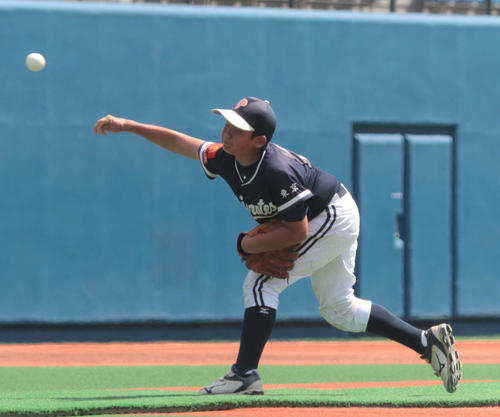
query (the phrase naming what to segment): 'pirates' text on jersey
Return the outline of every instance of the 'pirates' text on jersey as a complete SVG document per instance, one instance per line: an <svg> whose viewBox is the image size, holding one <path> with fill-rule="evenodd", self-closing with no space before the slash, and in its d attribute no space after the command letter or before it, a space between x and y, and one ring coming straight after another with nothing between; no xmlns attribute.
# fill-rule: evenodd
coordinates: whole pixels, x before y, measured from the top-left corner
<svg viewBox="0 0 500 417"><path fill-rule="evenodd" d="M213 179L220 175L229 185L238 199L249 211L256 221L261 223L277 216L287 221L299 221L307 215L309 220L313 218L325 208L332 197L339 189L340 183L335 177L315 167L304 157L273 143L269 143L258 161L250 166L243 166L238 163L233 156L225 152L221 143L205 142L199 147L199 155L204 171L208 178Z"/></svg>

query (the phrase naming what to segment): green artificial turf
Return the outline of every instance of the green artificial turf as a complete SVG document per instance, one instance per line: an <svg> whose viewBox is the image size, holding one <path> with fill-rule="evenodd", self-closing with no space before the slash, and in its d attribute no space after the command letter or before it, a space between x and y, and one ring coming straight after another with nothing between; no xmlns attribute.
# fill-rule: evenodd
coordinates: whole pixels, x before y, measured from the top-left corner
<svg viewBox="0 0 500 417"><path fill-rule="evenodd" d="M260 370L266 392L265 396L197 396L195 391L123 390L118 388L147 387L199 387L210 382L226 372L228 367L214 366L194 367L184 366L126 367L8 367L0 369L0 415L4 417L11 416L60 416L109 414L114 412L177 411L222 409L253 406L306 406L310 407L329 406L345 406L440 407L500 405L500 382L486 383L462 384L456 393L448 394L441 385L421 387L370 388L334 390L282 389L269 390L265 388L265 384L290 384L328 382L427 380L435 380L429 365L349 365L327 366L264 366ZM464 365L464 380L500 380L500 365L473 365Z"/></svg>
<svg viewBox="0 0 500 417"><path fill-rule="evenodd" d="M227 366L156 366L132 367L111 366L107 367L0 367L0 393L13 392L26 392L43 390L76 389L74 390L117 388L190 386L194 387L206 385L229 371ZM431 367L425 364L417 365L326 365L304 366L263 366L258 370L265 384L287 384L333 382L427 380L435 379ZM465 364L463 370L463 378L468 380L491 379L500 380L500 365L482 364Z"/></svg>

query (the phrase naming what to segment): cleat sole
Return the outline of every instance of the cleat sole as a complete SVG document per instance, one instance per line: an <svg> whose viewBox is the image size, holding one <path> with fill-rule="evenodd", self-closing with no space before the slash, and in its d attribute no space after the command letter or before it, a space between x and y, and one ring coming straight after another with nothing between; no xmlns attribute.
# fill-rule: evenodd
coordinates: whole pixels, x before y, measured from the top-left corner
<svg viewBox="0 0 500 417"><path fill-rule="evenodd" d="M456 391L462 376L462 365L459 359L458 353L454 348L455 339L452 333L452 327L448 324L433 327L434 334L431 333L431 337L437 339L434 343L440 343L442 348L438 348L445 356L447 364L447 368L443 368L444 365L437 359L438 363L441 368L437 369L437 364L433 364L433 359L432 352L422 356L434 369L434 374L442 379L445 388L450 394Z"/></svg>

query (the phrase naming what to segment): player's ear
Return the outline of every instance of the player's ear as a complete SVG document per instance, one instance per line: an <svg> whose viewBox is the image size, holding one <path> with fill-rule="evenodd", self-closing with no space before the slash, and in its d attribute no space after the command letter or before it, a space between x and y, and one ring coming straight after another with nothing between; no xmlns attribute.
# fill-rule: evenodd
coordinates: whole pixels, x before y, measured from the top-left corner
<svg viewBox="0 0 500 417"><path fill-rule="evenodd" d="M265 135L258 135L253 138L254 144L256 147L261 148L265 146L267 142L267 139Z"/></svg>

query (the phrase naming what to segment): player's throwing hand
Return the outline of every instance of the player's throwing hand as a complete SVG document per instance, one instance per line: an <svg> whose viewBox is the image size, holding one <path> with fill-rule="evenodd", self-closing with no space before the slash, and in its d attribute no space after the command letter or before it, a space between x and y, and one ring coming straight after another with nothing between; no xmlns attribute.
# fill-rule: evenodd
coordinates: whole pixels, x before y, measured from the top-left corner
<svg viewBox="0 0 500 417"><path fill-rule="evenodd" d="M113 133L122 132L124 128L125 119L115 117L111 115L108 115L98 120L94 126L94 134L100 134L107 135L106 131L113 132Z"/></svg>

